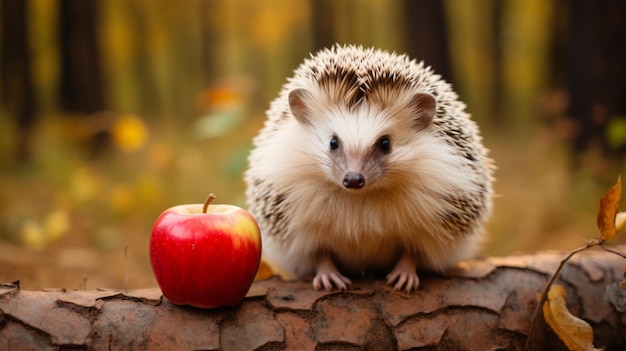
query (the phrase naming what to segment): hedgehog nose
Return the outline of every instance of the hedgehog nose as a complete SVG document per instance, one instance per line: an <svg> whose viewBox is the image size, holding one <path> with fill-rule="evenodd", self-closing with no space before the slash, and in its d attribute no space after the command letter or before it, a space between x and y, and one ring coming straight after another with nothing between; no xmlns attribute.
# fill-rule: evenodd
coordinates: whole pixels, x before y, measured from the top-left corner
<svg viewBox="0 0 626 351"><path fill-rule="evenodd" d="M365 183L365 179L363 175L360 173L352 172L348 172L345 176L343 180L343 185L347 188L351 188L358 189L363 187Z"/></svg>

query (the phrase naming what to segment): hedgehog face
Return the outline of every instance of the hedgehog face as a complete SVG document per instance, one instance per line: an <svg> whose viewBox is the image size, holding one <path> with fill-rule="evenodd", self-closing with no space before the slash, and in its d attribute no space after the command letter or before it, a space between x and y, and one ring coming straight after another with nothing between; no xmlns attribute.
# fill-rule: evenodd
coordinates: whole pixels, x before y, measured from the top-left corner
<svg viewBox="0 0 626 351"><path fill-rule="evenodd" d="M319 142L319 149L328 161L323 164L329 180L345 190L353 192L361 192L380 188L389 183L384 181L387 172L397 166L397 161L402 159L402 149L409 145L418 133L429 126L435 112L435 99L431 94L418 93L390 102L380 103L364 99L357 105L349 106L324 103L324 101L315 100L309 91L304 89L295 89L289 95L289 103L292 114L302 127L315 134Z"/></svg>
<svg viewBox="0 0 626 351"><path fill-rule="evenodd" d="M330 169L331 177L334 181L341 184L345 189L356 190L363 188L367 184L368 188L376 184L377 180L383 176L389 162L389 156L392 151L392 146L391 137L385 134L381 136L369 147L360 147L347 138L341 138L336 131L330 138L329 147L326 153L328 157L332 161Z"/></svg>

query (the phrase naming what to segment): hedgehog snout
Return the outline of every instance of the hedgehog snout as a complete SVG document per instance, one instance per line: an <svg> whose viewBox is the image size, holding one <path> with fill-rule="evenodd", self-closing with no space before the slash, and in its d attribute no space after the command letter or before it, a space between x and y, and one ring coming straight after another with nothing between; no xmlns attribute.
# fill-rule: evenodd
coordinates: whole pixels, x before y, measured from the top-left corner
<svg viewBox="0 0 626 351"><path fill-rule="evenodd" d="M347 172L343 179L343 183L344 187L351 189L358 189L363 187L365 183L365 178L361 173L355 172Z"/></svg>

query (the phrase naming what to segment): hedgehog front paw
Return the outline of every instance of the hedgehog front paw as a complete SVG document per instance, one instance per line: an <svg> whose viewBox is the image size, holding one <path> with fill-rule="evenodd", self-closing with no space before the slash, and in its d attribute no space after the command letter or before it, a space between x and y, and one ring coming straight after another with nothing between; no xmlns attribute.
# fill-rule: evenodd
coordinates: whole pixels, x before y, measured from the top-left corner
<svg viewBox="0 0 626 351"><path fill-rule="evenodd" d="M316 275L313 280L313 286L315 290L320 290L323 288L328 291L332 291L336 287L341 290L347 290L347 286L353 283L348 278L340 274L330 257L326 256L322 256L318 258L316 269Z"/></svg>
<svg viewBox="0 0 626 351"><path fill-rule="evenodd" d="M399 260L394 268L386 277L386 281L388 285L393 285L394 290L398 291L403 290L408 294L412 291L417 290L419 283L419 278L416 272L416 268L417 264L415 259L411 255L404 254Z"/></svg>

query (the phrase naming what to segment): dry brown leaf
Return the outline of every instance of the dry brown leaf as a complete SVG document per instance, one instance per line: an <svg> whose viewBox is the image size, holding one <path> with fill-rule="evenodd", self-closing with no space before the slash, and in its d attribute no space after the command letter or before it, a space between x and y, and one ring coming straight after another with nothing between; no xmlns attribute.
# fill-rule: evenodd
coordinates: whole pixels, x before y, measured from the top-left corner
<svg viewBox="0 0 626 351"><path fill-rule="evenodd" d="M597 222L601 238L606 241L610 240L617 234L616 225L616 217L621 197L622 189L621 176L619 176L617 181L602 198L600 202L600 209L598 215Z"/></svg>
<svg viewBox="0 0 626 351"><path fill-rule="evenodd" d="M549 290L547 299L543 305L543 312L545 320L564 343L570 351L599 351L603 349L596 349L593 344L593 330L589 324L583 320L573 315L568 311L565 300L567 294L561 285L552 285Z"/></svg>
<svg viewBox="0 0 626 351"><path fill-rule="evenodd" d="M273 270L271 268L267 263L262 260L260 263L260 265L255 277L255 281L260 280L265 280L271 278L274 274Z"/></svg>

